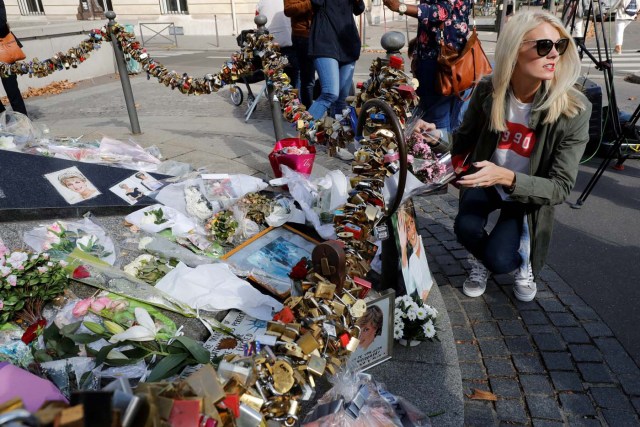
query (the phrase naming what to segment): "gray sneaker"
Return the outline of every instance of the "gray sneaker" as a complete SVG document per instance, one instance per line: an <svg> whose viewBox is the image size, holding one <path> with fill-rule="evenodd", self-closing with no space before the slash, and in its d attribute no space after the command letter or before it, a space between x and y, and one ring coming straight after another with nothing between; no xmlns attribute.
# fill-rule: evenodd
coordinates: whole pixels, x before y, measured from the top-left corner
<svg viewBox="0 0 640 427"><path fill-rule="evenodd" d="M470 297L479 297L485 292L487 283L490 273L481 261L477 260L474 256L470 255L468 259L472 267L470 274L463 284L463 293Z"/></svg>
<svg viewBox="0 0 640 427"><path fill-rule="evenodd" d="M532 271L531 263L529 263L525 272L523 269L518 269L515 274L514 294L517 299L524 302L529 302L533 300L537 292L537 288Z"/></svg>

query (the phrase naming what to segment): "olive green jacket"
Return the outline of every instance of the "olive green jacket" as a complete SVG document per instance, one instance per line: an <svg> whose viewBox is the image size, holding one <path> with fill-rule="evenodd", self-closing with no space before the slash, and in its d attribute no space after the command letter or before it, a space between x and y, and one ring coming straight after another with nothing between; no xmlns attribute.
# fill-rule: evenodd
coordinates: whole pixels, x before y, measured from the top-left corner
<svg viewBox="0 0 640 427"><path fill-rule="evenodd" d="M563 115L553 124L543 124L545 111L536 111L534 107L542 103L544 96L542 88L535 96L533 109L531 113L529 127L535 130L536 143L530 158L530 174L516 173L516 185L510 199L527 205L527 214L531 237L531 260L534 276L542 269L547 255L554 221L554 206L565 201L576 182L579 162L589 139L588 129L591 112L591 104L583 94L577 94L585 107L576 117L570 118ZM489 129L492 103L492 84L490 80L485 80L479 83L472 96L462 124L452 136L451 155L466 153L472 150L471 161L476 162L491 159L501 134Z"/></svg>

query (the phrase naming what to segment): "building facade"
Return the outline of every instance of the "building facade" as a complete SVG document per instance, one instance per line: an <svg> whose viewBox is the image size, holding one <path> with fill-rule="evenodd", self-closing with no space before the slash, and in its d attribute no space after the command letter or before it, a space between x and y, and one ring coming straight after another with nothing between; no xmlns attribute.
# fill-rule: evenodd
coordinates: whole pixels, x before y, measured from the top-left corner
<svg viewBox="0 0 640 427"><path fill-rule="evenodd" d="M59 22L81 20L104 19L104 10L112 10L116 13L118 22L174 23L179 34L190 35L211 35L216 33L216 22L219 34L238 34L239 30L252 27L257 0L5 0L9 22L18 22L22 21L37 24L37 22Z"/></svg>

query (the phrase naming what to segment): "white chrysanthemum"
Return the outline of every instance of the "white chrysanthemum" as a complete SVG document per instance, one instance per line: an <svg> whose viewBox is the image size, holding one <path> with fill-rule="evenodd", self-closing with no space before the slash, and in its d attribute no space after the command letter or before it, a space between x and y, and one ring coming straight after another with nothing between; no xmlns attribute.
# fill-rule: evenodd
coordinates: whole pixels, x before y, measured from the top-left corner
<svg viewBox="0 0 640 427"><path fill-rule="evenodd" d="M404 322L400 319L395 319L394 323L394 327L399 327L404 328Z"/></svg>
<svg viewBox="0 0 640 427"><path fill-rule="evenodd" d="M426 306L425 308L426 308L427 315L432 318L436 318L438 315L438 311L434 308L430 306Z"/></svg>
<svg viewBox="0 0 640 427"><path fill-rule="evenodd" d="M409 309L416 311L420 306L415 302L412 301L409 307Z"/></svg>
<svg viewBox="0 0 640 427"><path fill-rule="evenodd" d="M427 310L423 307L418 307L416 311L416 315L419 320L424 320L427 316Z"/></svg>
<svg viewBox="0 0 640 427"><path fill-rule="evenodd" d="M425 337L430 339L434 337L436 333L435 327L432 321L430 320L423 325L423 330Z"/></svg>
<svg viewBox="0 0 640 427"><path fill-rule="evenodd" d="M394 318L399 319L403 319L401 318L405 317L405 313L400 309L399 308L395 308L394 313Z"/></svg>
<svg viewBox="0 0 640 427"><path fill-rule="evenodd" d="M403 328L396 326L394 328L394 339L402 339L404 335L403 330Z"/></svg>
<svg viewBox="0 0 640 427"><path fill-rule="evenodd" d="M417 316L416 309L415 311L412 307L411 309L409 309L406 316L408 320L412 321L416 320Z"/></svg>
<svg viewBox="0 0 640 427"><path fill-rule="evenodd" d="M412 298L408 295L405 295L401 297L402 299L402 301L407 307L411 305L413 302Z"/></svg>

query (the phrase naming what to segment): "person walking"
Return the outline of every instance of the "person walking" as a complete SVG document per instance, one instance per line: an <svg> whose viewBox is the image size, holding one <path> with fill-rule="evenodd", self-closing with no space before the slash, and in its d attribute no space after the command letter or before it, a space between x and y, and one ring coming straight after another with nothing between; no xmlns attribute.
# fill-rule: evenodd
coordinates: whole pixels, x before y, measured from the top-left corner
<svg viewBox="0 0 640 427"><path fill-rule="evenodd" d="M492 76L481 81L474 91L462 123L452 138L451 154L454 159L469 159L470 170L458 180L461 190L459 210L453 227L458 240L470 253L471 272L463 285L463 292L470 297L479 297L484 293L490 272L501 274L515 271L514 295L520 301L532 301L537 293L535 278L544 264L550 241L554 215L554 206L565 201L575 184L580 160L589 139L589 122L592 104L573 86L580 74L581 64L574 40L558 18L544 11L526 11L515 14L505 26L496 43L495 66ZM500 209L500 216L490 233L485 230L489 214ZM418 130L433 130L433 123L419 123Z"/></svg>
<svg viewBox="0 0 640 427"><path fill-rule="evenodd" d="M352 86L352 80L356 62L360 55L361 43L353 15L360 15L365 9L364 0L311 0L313 11L313 17L309 40L309 56L313 58L315 67L321 84L321 94L312 104L308 111L316 120L320 119L328 112L332 115L340 113L346 108L346 99Z"/></svg>
<svg viewBox="0 0 640 427"><path fill-rule="evenodd" d="M289 64L285 69L285 73L289 76L291 86L297 89L299 81L299 64L295 49L292 44L292 29L290 17L285 16L284 9L284 0L259 0L256 9L256 15L264 15L267 19L266 27L280 48L280 53L286 57Z"/></svg>
<svg viewBox="0 0 640 427"><path fill-rule="evenodd" d="M472 10L472 2L468 0L420 0L420 5L409 5L396 0L384 0L384 5L392 11L403 15L407 15L418 19L417 42L413 56L412 65L419 83L417 90L420 100L420 107L424 112L421 118L427 122L435 124L437 128L447 131L452 131L460 124L461 118L460 112L463 102L459 97L454 94L450 96L441 95L435 85L438 64L437 59L440 52L440 39L444 36L444 43L455 48L457 52L461 52L466 43L469 31L469 15Z"/></svg>
<svg viewBox="0 0 640 427"><path fill-rule="evenodd" d="M624 31L629 24L637 18L638 10L638 3L640 0L619 0L616 7L615 28L615 43L614 52L617 54L621 54L622 50L624 35Z"/></svg>
<svg viewBox="0 0 640 427"><path fill-rule="evenodd" d="M313 14L310 0L284 0L284 14L291 19L292 35L292 44L296 54L299 67L299 98L303 105L308 109L311 105L313 101L313 90L315 82L315 68L312 59L308 56L309 44L309 35Z"/></svg>
<svg viewBox="0 0 640 427"><path fill-rule="evenodd" d="M9 76L1 76L2 83L13 111L28 115L24 101L20 92L16 73ZM10 30L7 20L6 8L5 7L4 0L0 0L0 38L8 37ZM0 102L0 113L5 111L4 105ZM16 41L19 47L23 48L20 42L16 37Z"/></svg>

